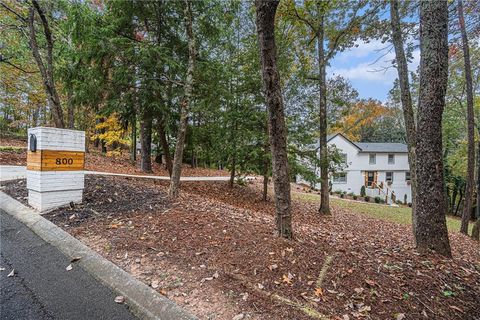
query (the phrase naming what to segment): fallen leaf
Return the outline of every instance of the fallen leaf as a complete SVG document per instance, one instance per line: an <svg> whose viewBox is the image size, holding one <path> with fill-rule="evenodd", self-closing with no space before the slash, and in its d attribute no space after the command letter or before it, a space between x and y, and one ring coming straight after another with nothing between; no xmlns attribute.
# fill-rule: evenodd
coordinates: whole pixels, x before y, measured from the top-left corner
<svg viewBox="0 0 480 320"><path fill-rule="evenodd" d="M125 297L123 296L119 296L115 297L114 301L119 304L123 304L125 301Z"/></svg>
<svg viewBox="0 0 480 320"><path fill-rule="evenodd" d="M354 290L357 294L361 294L364 290L363 288L354 288Z"/></svg>
<svg viewBox="0 0 480 320"><path fill-rule="evenodd" d="M276 264L272 264L274 265L271 265L268 267L270 271L272 271L278 268L278 265Z"/></svg>
<svg viewBox="0 0 480 320"><path fill-rule="evenodd" d="M368 279L365 280L365 281L367 284L368 285L372 287L374 287L376 284L376 282L372 280Z"/></svg>
<svg viewBox="0 0 480 320"><path fill-rule="evenodd" d="M7 275L7 277L11 277L15 276L15 269L10 270L12 271Z"/></svg>
<svg viewBox="0 0 480 320"><path fill-rule="evenodd" d="M154 280L153 282L152 280L151 286L153 289L157 289L159 286L159 282L158 280Z"/></svg>
<svg viewBox="0 0 480 320"><path fill-rule="evenodd" d="M290 277L286 275L283 275L282 278L282 282L284 282L289 285L292 285L292 281Z"/></svg>
<svg viewBox="0 0 480 320"><path fill-rule="evenodd" d="M72 264L71 264L66 267L66 271L71 271L73 268Z"/></svg>
<svg viewBox="0 0 480 320"><path fill-rule="evenodd" d="M323 289L321 288L316 288L314 294L318 297L323 296Z"/></svg>
<svg viewBox="0 0 480 320"><path fill-rule="evenodd" d="M75 257L73 257L70 262L73 263L78 261L83 257L77 256Z"/></svg>
<svg viewBox="0 0 480 320"><path fill-rule="evenodd" d="M5 268L1 267L0 266L0 271L5 271Z"/></svg>
<svg viewBox="0 0 480 320"><path fill-rule="evenodd" d="M259 289L263 290L264 288L264 286L262 284L258 283L257 285Z"/></svg>
<svg viewBox="0 0 480 320"><path fill-rule="evenodd" d="M454 305L452 305L448 306L452 309L453 309L462 313L463 313L463 310L460 308Z"/></svg>
<svg viewBox="0 0 480 320"><path fill-rule="evenodd" d="M402 320L406 318L404 317L406 317L404 313L398 313L397 315L396 313L395 319L398 320Z"/></svg>

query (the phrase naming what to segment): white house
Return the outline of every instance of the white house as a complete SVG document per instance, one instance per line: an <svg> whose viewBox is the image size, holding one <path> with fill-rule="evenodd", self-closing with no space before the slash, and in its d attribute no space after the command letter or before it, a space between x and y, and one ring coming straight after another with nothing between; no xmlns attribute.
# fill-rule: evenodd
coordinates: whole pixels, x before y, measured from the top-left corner
<svg viewBox="0 0 480 320"><path fill-rule="evenodd" d="M397 200L404 201L405 194L407 202L411 202L411 194L410 175L408 159L407 146L401 143L372 143L354 142L350 140L343 135L339 133L327 137L327 144L336 146L344 156L346 166L343 172L337 173L330 178L331 190L335 191L339 190L359 195L362 186L366 186L366 194L373 197L379 196L385 199L390 203L392 199L392 193Z"/></svg>

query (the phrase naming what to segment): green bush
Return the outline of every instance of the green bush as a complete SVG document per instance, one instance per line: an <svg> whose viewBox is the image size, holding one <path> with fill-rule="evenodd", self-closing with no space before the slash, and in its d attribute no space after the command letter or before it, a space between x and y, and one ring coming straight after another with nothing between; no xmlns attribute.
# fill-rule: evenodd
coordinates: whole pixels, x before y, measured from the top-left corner
<svg viewBox="0 0 480 320"><path fill-rule="evenodd" d="M353 197L353 200L357 200L358 198L358 196L356 195L351 196Z"/></svg>
<svg viewBox="0 0 480 320"><path fill-rule="evenodd" d="M382 199L378 196L377 195L374 199L375 203L380 203Z"/></svg>
<svg viewBox="0 0 480 320"><path fill-rule="evenodd" d="M355 194L352 192L351 192L347 194L348 196L353 197Z"/></svg>
<svg viewBox="0 0 480 320"><path fill-rule="evenodd" d="M360 190L360 195L361 197L365 197L366 195L366 190L365 186L362 186Z"/></svg>
<svg viewBox="0 0 480 320"><path fill-rule="evenodd" d="M405 193L404 198L403 204L406 205L407 205L407 193L406 195Z"/></svg>
<svg viewBox="0 0 480 320"><path fill-rule="evenodd" d="M365 196L364 199L366 202L370 202L370 197L369 196Z"/></svg>
<svg viewBox="0 0 480 320"><path fill-rule="evenodd" d="M341 193L340 196L340 198L345 198L345 193Z"/></svg>

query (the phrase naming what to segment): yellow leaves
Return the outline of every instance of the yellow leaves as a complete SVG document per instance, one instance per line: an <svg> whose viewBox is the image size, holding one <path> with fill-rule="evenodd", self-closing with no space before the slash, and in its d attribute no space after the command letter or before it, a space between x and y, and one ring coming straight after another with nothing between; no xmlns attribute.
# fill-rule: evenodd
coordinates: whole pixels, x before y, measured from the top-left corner
<svg viewBox="0 0 480 320"><path fill-rule="evenodd" d="M332 132L340 132L353 141L358 141L361 136L362 128L370 126L380 117L389 115L391 111L388 107L384 106L378 101L372 99L360 101L351 107L338 123L332 126Z"/></svg>
<svg viewBox="0 0 480 320"><path fill-rule="evenodd" d="M122 126L116 113L112 113L108 118L103 118L103 121L98 122L95 126L96 134L91 135L91 140L99 139L105 142L107 147L114 147L114 150L107 153L107 156L113 156L117 155L121 152L120 145L128 144L128 140L124 138L126 134L126 130Z"/></svg>

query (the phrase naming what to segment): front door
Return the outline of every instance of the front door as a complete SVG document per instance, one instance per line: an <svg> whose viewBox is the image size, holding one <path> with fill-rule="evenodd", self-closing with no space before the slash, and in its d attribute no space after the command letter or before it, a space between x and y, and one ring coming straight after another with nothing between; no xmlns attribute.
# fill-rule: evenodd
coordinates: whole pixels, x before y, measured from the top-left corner
<svg viewBox="0 0 480 320"><path fill-rule="evenodd" d="M365 183L367 187L372 187L375 183L376 185L377 179L377 172L375 171L367 171L365 177Z"/></svg>

